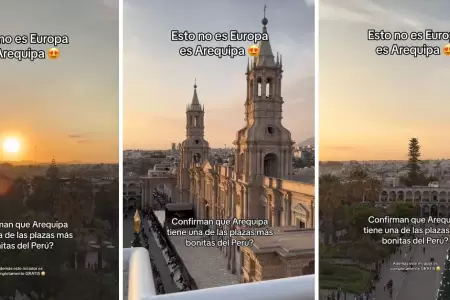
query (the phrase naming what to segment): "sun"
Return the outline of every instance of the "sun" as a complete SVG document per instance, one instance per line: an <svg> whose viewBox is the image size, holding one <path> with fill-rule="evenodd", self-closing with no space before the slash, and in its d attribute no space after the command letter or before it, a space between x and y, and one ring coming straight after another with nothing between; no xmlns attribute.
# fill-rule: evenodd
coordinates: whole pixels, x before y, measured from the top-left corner
<svg viewBox="0 0 450 300"><path fill-rule="evenodd" d="M11 138L6 138L3 143L3 148L5 152L10 153L16 153L20 151L20 143L18 139L13 137L9 137Z"/></svg>

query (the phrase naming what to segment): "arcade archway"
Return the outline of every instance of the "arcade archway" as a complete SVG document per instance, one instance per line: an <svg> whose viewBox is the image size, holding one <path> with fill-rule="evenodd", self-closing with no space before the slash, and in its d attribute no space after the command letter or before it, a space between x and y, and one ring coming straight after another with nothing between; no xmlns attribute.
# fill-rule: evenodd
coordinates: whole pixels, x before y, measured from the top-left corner
<svg viewBox="0 0 450 300"><path fill-rule="evenodd" d="M429 217L430 215L430 207L428 205L424 205L422 208L422 216L425 217Z"/></svg>
<svg viewBox="0 0 450 300"><path fill-rule="evenodd" d="M431 205L430 214L430 216L435 217L439 216L438 215L438 206L436 205Z"/></svg>

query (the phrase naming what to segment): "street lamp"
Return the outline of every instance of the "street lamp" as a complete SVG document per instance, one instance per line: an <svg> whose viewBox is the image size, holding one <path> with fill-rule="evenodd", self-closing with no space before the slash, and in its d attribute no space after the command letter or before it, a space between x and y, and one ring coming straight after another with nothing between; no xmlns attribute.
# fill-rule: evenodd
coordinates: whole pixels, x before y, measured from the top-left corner
<svg viewBox="0 0 450 300"><path fill-rule="evenodd" d="M141 241L140 239L141 221L140 215L138 210L137 209L133 218L134 236L134 238L131 244L132 247L142 247Z"/></svg>

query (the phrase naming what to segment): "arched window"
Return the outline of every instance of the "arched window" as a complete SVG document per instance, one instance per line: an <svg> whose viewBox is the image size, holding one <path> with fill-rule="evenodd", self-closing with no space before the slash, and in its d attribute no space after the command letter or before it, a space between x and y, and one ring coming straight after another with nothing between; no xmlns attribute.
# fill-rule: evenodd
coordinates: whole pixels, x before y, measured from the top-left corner
<svg viewBox="0 0 450 300"><path fill-rule="evenodd" d="M267 94L265 95L269 98L271 98L273 94L273 88L274 86L272 78L269 78L267 79L266 88L267 86L266 90Z"/></svg>
<svg viewBox="0 0 450 300"><path fill-rule="evenodd" d="M278 160L277 156L273 153L268 153L264 158L264 175L268 177L278 177Z"/></svg>
<svg viewBox="0 0 450 300"><path fill-rule="evenodd" d="M258 88L258 92L257 90L258 95L256 96L261 96L262 94L263 88L266 88L262 86L262 79L259 77L257 80Z"/></svg>

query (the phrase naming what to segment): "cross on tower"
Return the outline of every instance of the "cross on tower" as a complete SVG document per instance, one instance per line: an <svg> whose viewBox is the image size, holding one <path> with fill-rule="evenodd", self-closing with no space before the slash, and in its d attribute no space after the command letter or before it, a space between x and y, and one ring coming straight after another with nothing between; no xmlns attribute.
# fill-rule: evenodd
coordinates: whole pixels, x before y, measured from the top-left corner
<svg viewBox="0 0 450 300"><path fill-rule="evenodd" d="M265 3L264 8L264 18L267 16L265 15L267 6Z"/></svg>

